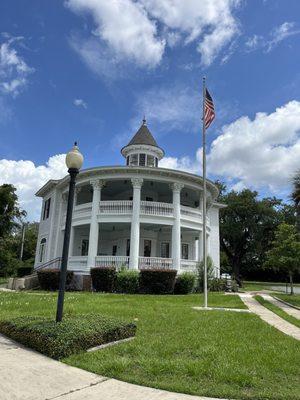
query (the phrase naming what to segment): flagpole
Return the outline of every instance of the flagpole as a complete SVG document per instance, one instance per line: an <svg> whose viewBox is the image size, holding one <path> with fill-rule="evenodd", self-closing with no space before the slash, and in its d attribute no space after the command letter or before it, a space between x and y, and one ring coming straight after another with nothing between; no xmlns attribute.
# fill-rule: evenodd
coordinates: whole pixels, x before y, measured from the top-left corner
<svg viewBox="0 0 300 400"><path fill-rule="evenodd" d="M202 222L203 230L203 252L204 274L204 280L203 284L204 296L204 306L206 309L208 305L207 284L207 248L206 241L207 243L206 232L206 146L205 123L205 106L206 90L206 86L205 77L203 77L203 114L202 123L203 121L202 130L202 137L203 159L202 163L203 167L203 207L202 218L203 224Z"/></svg>

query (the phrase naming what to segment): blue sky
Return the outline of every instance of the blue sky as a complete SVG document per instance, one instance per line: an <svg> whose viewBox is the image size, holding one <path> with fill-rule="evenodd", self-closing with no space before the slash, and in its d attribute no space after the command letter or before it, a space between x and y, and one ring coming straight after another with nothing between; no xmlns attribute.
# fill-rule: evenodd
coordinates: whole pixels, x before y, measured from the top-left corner
<svg viewBox="0 0 300 400"><path fill-rule="evenodd" d="M33 198L33 193L48 179L62 176L65 172L62 154L68 151L74 140L78 140L85 159L84 168L99 165L119 165L124 163L120 151L138 128L145 113L151 131L167 155L161 166L188 170L197 173L201 172L201 84L203 75L207 76L207 84L215 103L217 117L207 133L209 174L212 179L219 178L237 190L247 186L266 195L288 196L290 176L299 167L300 147L300 71L300 3L296 0L185 0L116 0L109 2L104 0L30 1L3 0L0 6L0 183L8 181L16 185L22 206L28 210L30 218L38 218L39 203Z"/></svg>

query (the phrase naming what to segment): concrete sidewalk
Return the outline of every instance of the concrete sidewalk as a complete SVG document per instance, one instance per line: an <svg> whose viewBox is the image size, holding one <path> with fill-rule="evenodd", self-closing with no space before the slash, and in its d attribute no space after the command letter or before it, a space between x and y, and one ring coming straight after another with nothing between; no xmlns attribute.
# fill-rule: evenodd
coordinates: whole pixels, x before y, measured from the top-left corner
<svg viewBox="0 0 300 400"><path fill-rule="evenodd" d="M280 308L288 314L293 317L300 320L300 310L297 309L290 306L286 303L278 300L268 294L260 294L263 298L271 303L276 306Z"/></svg>
<svg viewBox="0 0 300 400"><path fill-rule="evenodd" d="M249 310L256 314L263 320L269 324L273 326L282 332L300 341L300 328L299 328L283 319L265 307L261 305L258 301L256 301L250 293L239 293L240 297ZM260 295L262 293L254 293Z"/></svg>
<svg viewBox="0 0 300 400"><path fill-rule="evenodd" d="M52 400L56 399L65 400L179 400L215 400L211 398L193 396L159 390L135 385L104 377L76 368L72 367L51 359L36 352L26 348L7 338L0 334L0 400Z"/></svg>

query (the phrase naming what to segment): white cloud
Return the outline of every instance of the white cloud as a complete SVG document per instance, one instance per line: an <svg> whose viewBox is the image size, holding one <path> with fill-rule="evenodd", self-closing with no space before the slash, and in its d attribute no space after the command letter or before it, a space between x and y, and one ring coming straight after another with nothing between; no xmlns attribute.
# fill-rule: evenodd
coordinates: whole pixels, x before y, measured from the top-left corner
<svg viewBox="0 0 300 400"><path fill-rule="evenodd" d="M253 120L246 116L241 117L232 123L223 127L220 136L213 141L207 156L209 174L226 181L234 190L240 190L245 187L267 191L278 196L286 196L290 190L292 175L299 169L300 151L300 101L291 101L270 114L258 112ZM173 157L167 157L160 162L161 167L178 169L201 174L201 149L198 149L196 158L186 157L179 158Z"/></svg>
<svg viewBox="0 0 300 400"><path fill-rule="evenodd" d="M68 0L66 4L72 11L80 13L86 12L92 15L97 28L92 33L102 39L115 53L120 59L125 58L136 61L138 65L152 67L159 63L163 54L165 45L165 40L157 38L157 31L156 24L148 18L147 14L139 2L135 2L130 0L116 0L112 1L100 0Z"/></svg>
<svg viewBox="0 0 300 400"><path fill-rule="evenodd" d="M274 47L278 45L280 42L289 37L300 33L300 29L295 29L295 23L293 22L284 22L284 23L279 26L279 27L275 28L271 34L272 39L268 42L267 47L267 52L271 51Z"/></svg>
<svg viewBox="0 0 300 400"><path fill-rule="evenodd" d="M76 38L71 41L72 47L77 50L94 72L96 68L90 60L95 58L101 70L110 61L104 61L105 58L111 59L105 53L111 53L115 64L124 61L134 62L141 67L154 67L160 65L166 46L173 47L181 45L186 45L196 42L198 52L201 54L201 61L204 66L210 65L227 44L239 34L238 23L232 12L241 4L240 0L127 0L116 0L112 1L100 0L67 0L65 4L74 12L81 14L87 13L92 15L96 27L88 39ZM103 51L103 43L105 42L104 55Z"/></svg>
<svg viewBox="0 0 300 400"><path fill-rule="evenodd" d="M8 37L6 34L4 43L0 43L0 91L4 94L9 94L13 96L17 96L24 88L27 84L29 75L34 72L34 69L28 66L24 60L18 53L15 47L17 43L24 39L21 37Z"/></svg>
<svg viewBox="0 0 300 400"><path fill-rule="evenodd" d="M272 192L277 193L283 192L288 187L291 176L299 167L300 151L300 102L291 101L270 114L262 113L257 113L253 120L245 116L222 128L222 133L217 139L213 141L208 159L210 172L228 179L234 179L246 186L251 186L257 188L266 188Z"/></svg>
<svg viewBox="0 0 300 400"><path fill-rule="evenodd" d="M300 34L300 29L295 28L295 22L283 22L280 26L276 27L269 33L267 37L260 35L255 34L247 39L245 43L246 49L248 52L256 50L260 48L265 50L264 51L267 53L274 49L281 42L291 36L295 35Z"/></svg>
<svg viewBox="0 0 300 400"><path fill-rule="evenodd" d="M254 34L253 36L248 38L245 43L245 45L247 49L247 51L253 51L260 47L264 45L264 41L263 36Z"/></svg>
<svg viewBox="0 0 300 400"><path fill-rule="evenodd" d="M87 103L82 99L74 99L73 102L74 105L78 107L83 107L81 108L87 109Z"/></svg>
<svg viewBox="0 0 300 400"><path fill-rule="evenodd" d="M202 102L201 97L201 93L194 91L187 87L175 85L172 87L155 87L145 92L139 94L136 103L135 108L137 111L137 120L140 120L144 114L151 125L154 126L156 131L168 132L177 129L182 129L186 132L195 130L200 125L201 113L201 106ZM135 119L132 125L136 126L137 122Z"/></svg>
<svg viewBox="0 0 300 400"><path fill-rule="evenodd" d="M67 174L67 169L65 163L65 154L61 154L50 157L46 164L37 166L31 160L18 160L20 161L1 159L0 162L0 185L6 183L12 184L16 187L21 207L27 211L29 220L39 220L40 214L41 200L34 195L36 191L40 188L50 179L59 179Z"/></svg>

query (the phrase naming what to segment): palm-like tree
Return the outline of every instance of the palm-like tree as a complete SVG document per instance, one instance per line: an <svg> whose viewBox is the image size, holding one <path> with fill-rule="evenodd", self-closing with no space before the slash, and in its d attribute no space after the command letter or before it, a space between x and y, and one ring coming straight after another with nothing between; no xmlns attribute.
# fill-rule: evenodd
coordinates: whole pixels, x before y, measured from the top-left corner
<svg viewBox="0 0 300 400"><path fill-rule="evenodd" d="M293 190L291 196L292 199L295 205L296 211L296 225L298 233L300 233L300 169L295 175L293 179Z"/></svg>

